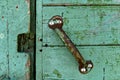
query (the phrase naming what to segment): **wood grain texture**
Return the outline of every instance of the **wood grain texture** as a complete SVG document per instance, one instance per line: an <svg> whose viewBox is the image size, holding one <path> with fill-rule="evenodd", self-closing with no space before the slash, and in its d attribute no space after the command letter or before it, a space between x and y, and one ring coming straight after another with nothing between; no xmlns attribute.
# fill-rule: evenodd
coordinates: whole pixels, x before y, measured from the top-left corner
<svg viewBox="0 0 120 80"><path fill-rule="evenodd" d="M57 4L62 3L67 4L65 3L74 4L119 4L120 2L119 0L43 0L43 4Z"/></svg>
<svg viewBox="0 0 120 80"><path fill-rule="evenodd" d="M120 39L119 35L120 31L119 27L120 23L120 16L119 18L120 7L119 5L120 1L118 0L42 0L41 3L43 3L42 6L38 5L40 4L40 0L37 0L39 4L37 5L37 14L38 18L37 25L37 36L38 36L36 41L38 46L36 50L37 50L37 61L36 66L37 64L37 70L39 70L39 76L37 73L37 79L39 80L43 79L44 80L86 80L119 80L120 74L119 76L120 69L119 71L120 63L120 59L119 61L120 55ZM85 75L80 74L79 70L78 69L78 64L77 62L71 54L64 45L62 41L61 41L56 33L48 27L48 21L51 17L57 15L63 16L64 24L63 28L67 34L79 50L83 56L86 60L92 60L94 65L94 66L93 70L89 73ZM66 6L63 5L66 4L70 4ZM87 4L92 4L92 6L91 6Z"/></svg>
<svg viewBox="0 0 120 80"><path fill-rule="evenodd" d="M92 60L94 64L94 67L92 71L85 75L80 73L78 69L78 64L74 58L71 54L67 49L66 47L44 47L43 50L43 79L46 80L81 80L79 79L85 80L89 80L87 79L94 80L118 80L120 76L119 74L120 70L119 71L120 63L120 59L119 61L120 55L120 47L113 47L109 46L109 47L104 46L104 47L99 46L95 47L96 46L91 47L85 46L87 47L78 47L79 50L84 57L88 60Z"/></svg>
<svg viewBox="0 0 120 80"><path fill-rule="evenodd" d="M76 7L44 7L43 10L43 44L54 45L63 45L62 41L59 39L58 35L56 35L54 31L50 29L49 29L48 25L48 21L51 17L55 15L59 15L63 16L64 23L63 28L68 35L71 39L76 45L116 45L120 44L119 34L120 32L119 26L120 24L120 16L119 18L120 7L115 7L111 6L107 7L107 6L101 7L95 6L97 7L90 7L82 6L78 7L78 6Z"/></svg>
<svg viewBox="0 0 120 80"><path fill-rule="evenodd" d="M24 53L18 53L17 50L17 38L18 34L24 33L28 32L30 25L29 26L30 22L30 16L29 12L30 12L29 6L29 2L25 0L8 0L8 12L7 10L8 16L8 37L9 57L9 76L11 80L29 80L29 76L31 76L27 73L29 73L29 69L28 65L29 67L28 61L29 63L29 58L28 54Z"/></svg>
<svg viewBox="0 0 120 80"><path fill-rule="evenodd" d="M8 44L8 32L7 34L8 29L7 26L8 28L7 23L7 19L8 21L7 14L7 9L8 11L6 4L7 6L7 0L3 0L5 1L0 1L0 79L5 78L2 76L7 76L8 74L8 46L7 48Z"/></svg>
<svg viewBox="0 0 120 80"><path fill-rule="evenodd" d="M42 8L42 0L36 0L36 80L42 80L43 78L43 64L42 66L43 62L42 64L43 57L41 56L43 56L42 51L42 47L43 41L42 43L43 39L43 32L42 29L43 29L42 25L43 27L42 22L43 22L42 19L42 13L43 15Z"/></svg>

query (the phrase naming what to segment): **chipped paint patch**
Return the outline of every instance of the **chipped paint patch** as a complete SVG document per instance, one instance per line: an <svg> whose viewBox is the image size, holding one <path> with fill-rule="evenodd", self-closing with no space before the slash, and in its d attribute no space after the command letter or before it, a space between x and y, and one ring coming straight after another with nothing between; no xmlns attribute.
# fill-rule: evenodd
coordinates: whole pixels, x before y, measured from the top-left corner
<svg viewBox="0 0 120 80"><path fill-rule="evenodd" d="M30 80L30 72L27 72L26 75L26 80Z"/></svg>
<svg viewBox="0 0 120 80"><path fill-rule="evenodd" d="M47 74L44 74L44 77L49 77L51 75Z"/></svg>
<svg viewBox="0 0 120 80"><path fill-rule="evenodd" d="M116 44L120 43L119 42L118 39L113 39L113 43Z"/></svg>
<svg viewBox="0 0 120 80"><path fill-rule="evenodd" d="M118 30L117 28L113 28L112 26L111 31L114 36L115 34Z"/></svg>
<svg viewBox="0 0 120 80"><path fill-rule="evenodd" d="M29 57L26 64L26 68L29 68L30 66L30 59Z"/></svg>
<svg viewBox="0 0 120 80"><path fill-rule="evenodd" d="M25 66L26 66L26 80L30 80L30 58L28 58L27 62Z"/></svg>
<svg viewBox="0 0 120 80"><path fill-rule="evenodd" d="M65 18L63 20L65 25L68 25L69 23L69 19Z"/></svg>
<svg viewBox="0 0 120 80"><path fill-rule="evenodd" d="M28 14L30 14L30 0L26 0L27 5L28 3L28 7L29 11L28 9Z"/></svg>
<svg viewBox="0 0 120 80"><path fill-rule="evenodd" d="M28 5L29 8L30 6L30 0L26 0L26 1Z"/></svg>
<svg viewBox="0 0 120 80"><path fill-rule="evenodd" d="M3 39L5 37L3 33L0 33L0 39Z"/></svg>
<svg viewBox="0 0 120 80"><path fill-rule="evenodd" d="M62 76L58 70L56 68L53 72L53 74L54 74L59 78L63 77Z"/></svg>

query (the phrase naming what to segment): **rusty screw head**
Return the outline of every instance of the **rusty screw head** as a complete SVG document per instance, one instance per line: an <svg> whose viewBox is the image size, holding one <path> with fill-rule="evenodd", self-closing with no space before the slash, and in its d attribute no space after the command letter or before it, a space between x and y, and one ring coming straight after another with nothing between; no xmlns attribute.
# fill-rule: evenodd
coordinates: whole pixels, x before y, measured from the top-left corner
<svg viewBox="0 0 120 80"><path fill-rule="evenodd" d="M62 17L57 15L58 16L54 16L49 20L48 25L51 29L60 28L62 28L63 24L63 20Z"/></svg>

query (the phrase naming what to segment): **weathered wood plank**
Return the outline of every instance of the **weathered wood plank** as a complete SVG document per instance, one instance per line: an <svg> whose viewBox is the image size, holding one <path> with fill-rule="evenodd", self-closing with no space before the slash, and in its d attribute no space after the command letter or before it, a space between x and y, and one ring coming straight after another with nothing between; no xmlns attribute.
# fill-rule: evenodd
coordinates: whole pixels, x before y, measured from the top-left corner
<svg viewBox="0 0 120 80"><path fill-rule="evenodd" d="M55 15L59 15L63 16L64 20L64 24L63 28L68 35L76 45L116 45L120 44L120 37L119 35L120 31L119 27L120 23L120 16L119 18L120 12L120 7L115 7L111 6L107 7L107 6L102 7L98 6L94 7L87 7L83 6L85 7L44 7L43 10L43 42L45 46L45 44L52 45L63 45L62 41L59 39L58 35L56 35L54 31L50 29L49 29L48 25L48 21L51 17Z"/></svg>
<svg viewBox="0 0 120 80"><path fill-rule="evenodd" d="M86 80L90 79L93 80L98 80L96 79L103 80L119 80L120 74L119 76L120 71L119 66L120 68L120 51L120 47L114 47L108 46L110 47L102 46L103 47L97 46L91 47L85 46L87 47L78 47L78 48L83 56L84 56L86 60L92 60L94 64L94 67L92 71L87 74L80 74L80 72L78 70L78 65L74 58L71 54L67 49L66 47L44 47L43 50L43 79L46 80L81 80L79 79ZM106 79L103 79L104 78Z"/></svg>
<svg viewBox="0 0 120 80"><path fill-rule="evenodd" d="M9 34L8 32L9 38L9 71L10 79L13 80L29 80L30 76L29 72L31 71L29 71L30 69L29 70L30 65L29 58L28 54L24 53L18 53L17 50L17 38L18 34L24 33L28 32L30 25L29 26L30 22L30 13L29 4L30 6L29 0L10 0L8 1L8 5L7 5L9 10L8 11L8 22L9 32L8 30Z"/></svg>
<svg viewBox="0 0 120 80"><path fill-rule="evenodd" d="M120 2L119 0L43 0L43 4L56 4L63 3L66 4L64 3L75 4L119 4Z"/></svg>
<svg viewBox="0 0 120 80"><path fill-rule="evenodd" d="M6 7L7 3L7 0L3 0L5 1L0 1L0 78L1 80L5 78L6 76L7 78L8 72L8 46L7 48L8 44L8 37L7 30L8 32L7 25L7 5Z"/></svg>
<svg viewBox="0 0 120 80"><path fill-rule="evenodd" d="M43 30L42 23L42 1L44 0L36 0L36 16L37 14L36 21L36 80L42 80L43 75L43 71L42 58L43 60L42 56L41 51L42 53L42 46L43 42L42 44L43 39L43 35L42 37L43 33L42 28Z"/></svg>

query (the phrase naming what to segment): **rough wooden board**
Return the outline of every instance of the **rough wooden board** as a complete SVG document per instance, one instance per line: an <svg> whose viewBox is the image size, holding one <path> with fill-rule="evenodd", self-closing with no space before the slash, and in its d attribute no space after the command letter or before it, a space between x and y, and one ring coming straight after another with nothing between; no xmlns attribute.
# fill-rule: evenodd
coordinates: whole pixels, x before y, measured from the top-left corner
<svg viewBox="0 0 120 80"><path fill-rule="evenodd" d="M76 45L113 45L111 44L116 45L120 44L120 37L119 35L120 31L119 27L120 23L120 16L119 18L120 7L110 6L102 7L96 6L92 7L88 6L89 7L83 6L85 7L79 6L81 7L76 6L78 7L44 7L43 10L43 44L54 45L63 45L62 41L61 41L56 33L48 27L48 21L51 17L55 15L59 15L63 16L64 20L64 23L63 28L67 34Z"/></svg>
<svg viewBox="0 0 120 80"><path fill-rule="evenodd" d="M7 27L7 5L6 7L7 3L7 0L3 0L5 1L0 1L0 79L3 78L1 77L5 75L6 77L8 74L8 55L7 57L8 53L8 49L7 47L8 43L8 40L7 35L8 37L7 30L8 30Z"/></svg>
<svg viewBox="0 0 120 80"><path fill-rule="evenodd" d="M42 27L43 29L42 24L42 0L36 0L36 80L42 80L43 75L42 77L43 74L43 71L42 58L43 60L41 52L42 50L42 44L43 38L42 34L43 36Z"/></svg>
<svg viewBox="0 0 120 80"><path fill-rule="evenodd" d="M47 4L51 3L51 4L64 3L68 3L71 4L69 3L74 4L93 4L91 3L96 4L119 4L120 2L120 0L43 0L43 4Z"/></svg>
<svg viewBox="0 0 120 80"><path fill-rule="evenodd" d="M17 50L17 38L18 34L24 33L28 32L29 28L30 21L29 6L29 2L26 1L28 0L9 0L8 3L8 12L7 10L8 14L8 37L9 41L8 45L9 43L8 49L9 47L9 75L11 80L30 80L28 79L30 75L29 74L29 56L25 53L18 53Z"/></svg>
<svg viewBox="0 0 120 80"><path fill-rule="evenodd" d="M120 9L119 4L120 0L43 0L43 7L38 4L37 7L37 17L38 15L37 29L42 29L42 31L37 30L37 36L38 34L37 41L37 45L39 45L36 50L37 50L37 61L37 71L39 68L39 76L37 73L37 79L40 80L42 79L47 80L81 80L79 79L86 80L116 80L114 79L119 80L120 75L119 74L120 70L119 69L119 64L120 62L119 57L120 53L119 49L120 49L119 45L120 41L119 36L120 31L119 26L120 24L119 19L120 21L119 13ZM63 27L66 32L68 35L77 46L85 58L93 60L94 64L94 68L89 74L85 75L81 75L78 70L78 64L70 53L63 45L64 45L57 35L53 32L55 31L49 29L47 24L49 19L55 15L59 15L63 16L64 20L64 25ZM86 4L85 6L56 6L54 6L62 3L64 4L68 3L73 4ZM115 4L111 6L98 6L105 3L106 4ZM92 6L87 6L87 4L92 4L94 5ZM40 0L36 0L40 3L41 2L42 3ZM41 20L43 24L42 26L41 24ZM99 4L95 6L94 4ZM38 6L42 7L40 9ZM43 45L43 48L40 46ZM43 39L42 41L39 39ZM49 47L45 47L45 45L47 46ZM114 5L118 4L117 6ZM42 10L42 12L39 11ZM48 4L49 6L46 5ZM42 14L43 16L40 15ZM83 45L85 46L80 46Z"/></svg>
<svg viewBox="0 0 120 80"><path fill-rule="evenodd" d="M79 50L84 57L88 60L92 60L94 64L94 67L92 71L87 74L80 74L78 70L78 65L74 58L71 54L67 49L66 47L44 47L43 50L43 79L46 80L81 80L79 79L85 80L89 80L87 79L94 80L119 80L120 74L119 76L120 70L119 71L120 64L120 60L117 58L120 58L120 47L110 46L109 47L105 46L100 47L100 46L95 47L89 46L90 47L87 46L83 47L78 47Z"/></svg>

